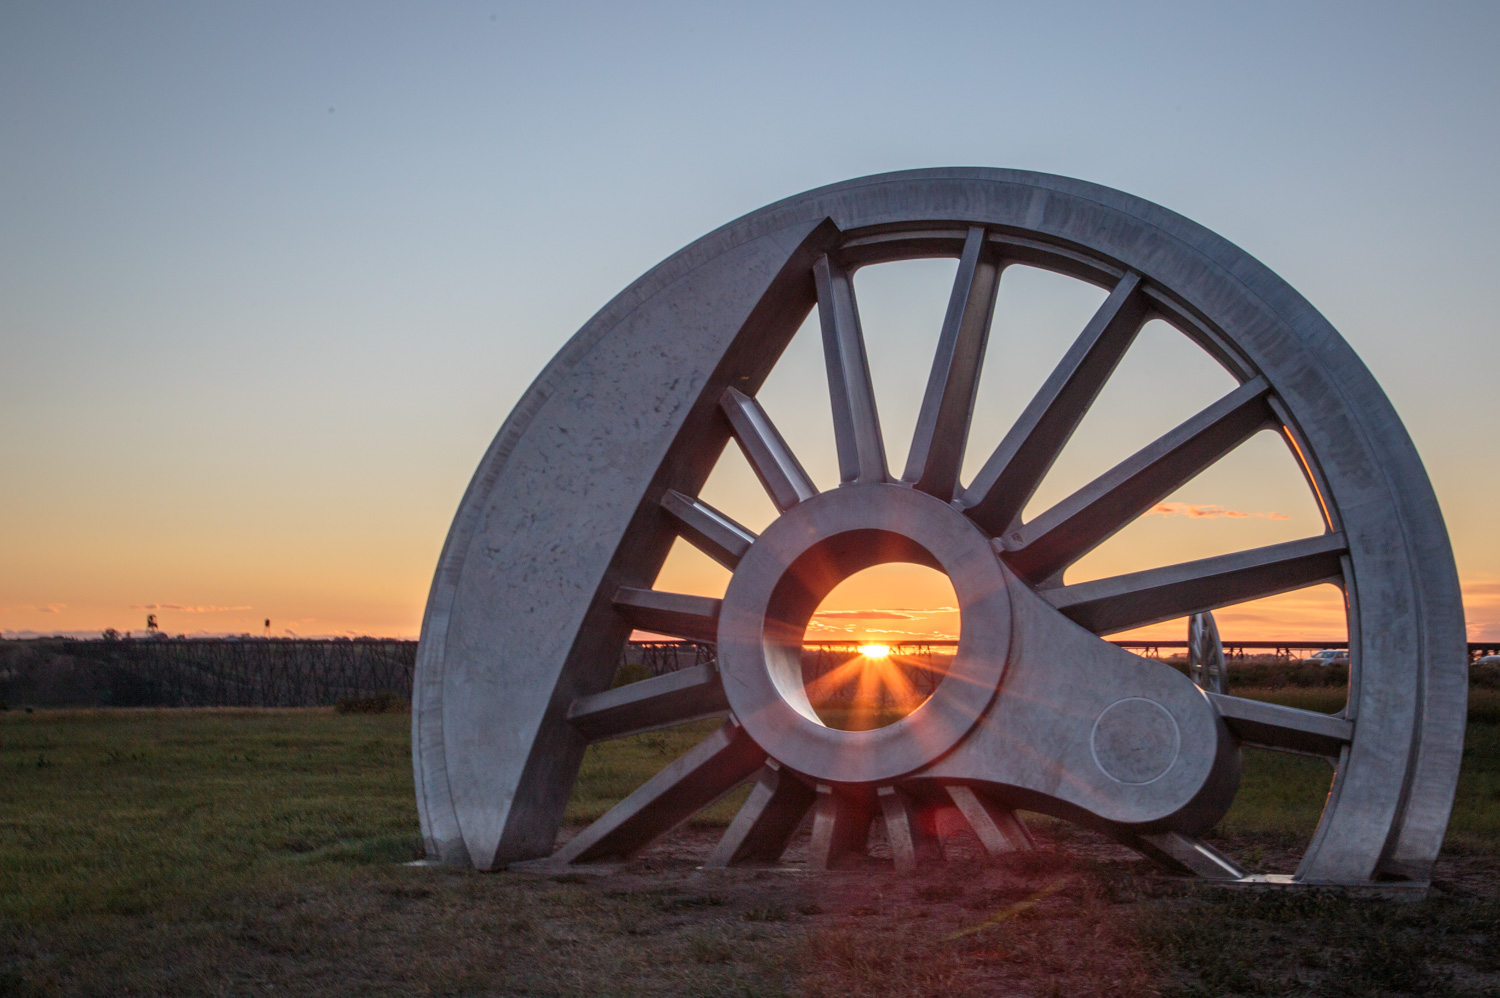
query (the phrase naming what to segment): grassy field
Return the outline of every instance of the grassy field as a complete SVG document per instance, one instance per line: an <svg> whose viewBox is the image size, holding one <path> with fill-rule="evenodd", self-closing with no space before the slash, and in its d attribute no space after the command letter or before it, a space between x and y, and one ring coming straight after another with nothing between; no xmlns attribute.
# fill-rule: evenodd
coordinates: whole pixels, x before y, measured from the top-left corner
<svg viewBox="0 0 1500 998"><path fill-rule="evenodd" d="M339 714L330 710L54 711L0 713L0 994L683 994L1500 994L1500 707L1494 691L1476 691L1460 789L1438 887L1423 900L1232 891L1171 879L1085 833L1039 820L1040 852L1002 863L950 864L904 878L884 872L817 877L757 872L704 875L673 853L651 854L610 876L544 878L403 867L419 851L405 714ZM1216 834L1221 845L1254 869L1285 867L1313 831L1331 771L1319 760L1248 751L1241 795ZM573 822L595 817L711 727L702 724L590 748L568 814ZM733 812L734 799L700 815L682 835L704 849ZM1263 695L1299 706L1336 708L1337 690L1286 689Z"/></svg>

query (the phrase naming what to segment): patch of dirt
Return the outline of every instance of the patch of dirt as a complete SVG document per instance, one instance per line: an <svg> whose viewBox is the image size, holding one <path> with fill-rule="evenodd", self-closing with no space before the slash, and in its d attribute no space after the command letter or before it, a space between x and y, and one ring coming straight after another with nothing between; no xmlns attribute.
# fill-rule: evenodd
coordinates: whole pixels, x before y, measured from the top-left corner
<svg viewBox="0 0 1500 998"><path fill-rule="evenodd" d="M778 924L794 952L786 992L809 995L1146 995L1500 993L1499 961L1486 958L1500 931L1500 872L1491 856L1444 855L1429 890L1354 891L1224 886L1169 875L1131 851L1099 835L1060 825L1037 831L1036 851L991 859L974 842L911 874L897 874L878 838L864 867L837 873L805 872L806 829L776 868L706 871L698 868L720 834L717 830L682 829L607 874L560 874L594 892L672 890L714 898L714 915ZM1303 851L1298 842L1240 836L1215 843L1232 855L1253 855L1259 871L1292 872Z"/></svg>
<svg viewBox="0 0 1500 998"><path fill-rule="evenodd" d="M1423 896L1226 887L1165 875L1147 861L1100 837L1060 825L1036 828L1037 850L998 858L983 856L975 844L911 874L897 874L879 841L867 866L834 874L804 871L802 841L777 868L700 869L720 831L685 827L626 863L579 870L485 873L437 867L371 866L286 877L246 893L42 930L0 923L0 995L344 995L809 996L815 998L894 996L1142 996L1500 994L1500 873L1492 856L1449 855L1440 862L1435 886ZM1260 839L1219 843L1237 856L1256 848L1268 868L1295 862L1296 850Z"/></svg>

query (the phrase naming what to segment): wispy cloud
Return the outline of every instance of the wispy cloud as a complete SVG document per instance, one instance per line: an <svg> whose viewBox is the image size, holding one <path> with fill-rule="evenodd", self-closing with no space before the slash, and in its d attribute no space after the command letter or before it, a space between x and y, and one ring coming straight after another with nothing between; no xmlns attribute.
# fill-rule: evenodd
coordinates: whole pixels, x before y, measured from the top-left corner
<svg viewBox="0 0 1500 998"><path fill-rule="evenodd" d="M1183 516L1191 518L1261 518L1275 520L1289 520L1291 515L1278 512L1245 512L1211 504L1194 504L1173 502L1157 504L1147 515L1174 516Z"/></svg>
<svg viewBox="0 0 1500 998"><path fill-rule="evenodd" d="M821 611L816 614L816 618L831 619L915 619L916 615L894 610L868 609L866 610L839 610Z"/></svg>
<svg viewBox="0 0 1500 998"><path fill-rule="evenodd" d="M861 632L870 635L889 635L910 637L915 639L948 640L954 639L958 635L938 630L930 630L914 631L884 628L868 628Z"/></svg>
<svg viewBox="0 0 1500 998"><path fill-rule="evenodd" d="M912 630L876 627L860 627L830 624L814 619L809 624L807 631L809 638L845 638L855 635L865 638L880 636L884 637L907 638L918 640L949 640L958 636L948 632L934 629Z"/></svg>
<svg viewBox="0 0 1500 998"><path fill-rule="evenodd" d="M7 640L23 640L54 637L67 637L83 639L98 638L99 631L83 630L56 630L38 631L30 629L19 630L6 628L0 630L0 636Z"/></svg>
<svg viewBox="0 0 1500 998"><path fill-rule="evenodd" d="M135 610L158 611L172 611L190 613L204 613L242 611L252 610L252 606L189 605L170 603L149 603L151 604L132 605L128 608Z"/></svg>
<svg viewBox="0 0 1500 998"><path fill-rule="evenodd" d="M819 611L815 614L815 618L840 619L905 620L915 619L945 613L957 612L958 607L941 606L932 608L885 608Z"/></svg>
<svg viewBox="0 0 1500 998"><path fill-rule="evenodd" d="M31 612L53 614L61 613L68 605L64 603L50 603L43 605L21 605L0 607L0 612Z"/></svg>

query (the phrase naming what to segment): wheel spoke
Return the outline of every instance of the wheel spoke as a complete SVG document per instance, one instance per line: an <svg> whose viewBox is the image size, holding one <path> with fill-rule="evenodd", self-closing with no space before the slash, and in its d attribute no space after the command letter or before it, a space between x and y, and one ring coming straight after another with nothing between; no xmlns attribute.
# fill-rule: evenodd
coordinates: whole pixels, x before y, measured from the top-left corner
<svg viewBox="0 0 1500 998"><path fill-rule="evenodd" d="M1275 422L1267 401L1270 389L1263 378L1254 378L1022 527L1003 536L1000 541L1010 566L1034 583L1052 579L1074 562L1222 457L1258 430Z"/></svg>
<svg viewBox="0 0 1500 998"><path fill-rule="evenodd" d="M987 796L982 796L967 785L951 784L944 787L945 791L987 852L992 855L1031 850L1034 843L1025 827L1011 810L1001 807Z"/></svg>
<svg viewBox="0 0 1500 998"><path fill-rule="evenodd" d="M1000 277L1001 267L987 244L984 228L969 228L903 478L918 489L948 501L957 491L959 476Z"/></svg>
<svg viewBox="0 0 1500 998"><path fill-rule="evenodd" d="M780 858L816 796L812 788L784 770L774 761L768 759L760 771L749 796L704 864L708 868L721 868L746 862L775 862Z"/></svg>
<svg viewBox="0 0 1500 998"><path fill-rule="evenodd" d="M1354 724L1346 718L1210 692L1209 699L1219 711L1230 730L1245 744L1336 759L1345 745L1352 743Z"/></svg>
<svg viewBox="0 0 1500 998"><path fill-rule="evenodd" d="M816 788L815 812L807 866L814 870L830 870L845 864L848 858L863 855L867 846L869 829L874 815L875 795L856 787L836 789L830 785L819 783Z"/></svg>
<svg viewBox="0 0 1500 998"><path fill-rule="evenodd" d="M969 516L994 537L1009 531L1134 339L1148 314L1147 299L1140 292L1140 276L1128 272L1107 298L975 478L963 498Z"/></svg>
<svg viewBox="0 0 1500 998"><path fill-rule="evenodd" d="M1317 584L1342 580L1341 558L1347 548L1343 535L1334 533L1042 591L1040 595L1069 618L1096 634L1112 633Z"/></svg>
<svg viewBox="0 0 1500 998"><path fill-rule="evenodd" d="M798 503L814 496L818 491L759 403L754 399L731 387L724 392L720 404L749 463L779 511L784 512Z"/></svg>
<svg viewBox="0 0 1500 998"><path fill-rule="evenodd" d="M739 727L730 722L684 754L575 836L551 857L550 864L564 864L632 854L716 800L749 777L764 762L765 754Z"/></svg>
<svg viewBox="0 0 1500 998"><path fill-rule="evenodd" d="M1172 869L1215 880L1240 880L1245 876L1235 863L1216 849L1200 840L1171 831L1162 833L1138 836L1128 840L1130 845L1149 857Z"/></svg>
<svg viewBox="0 0 1500 998"><path fill-rule="evenodd" d="M619 737L727 713L728 705L717 670L709 665L697 665L660 676L636 682L614 689L576 699L568 711L568 721L592 742Z"/></svg>
<svg viewBox="0 0 1500 998"><path fill-rule="evenodd" d="M845 483L884 482L888 480L884 448L862 331L850 276L839 262L824 254L814 268L841 481Z"/></svg>
<svg viewBox="0 0 1500 998"><path fill-rule="evenodd" d="M616 593L613 601L616 609L637 629L696 641L713 642L717 640L718 618L721 603L718 599L627 587L621 587Z"/></svg>
<svg viewBox="0 0 1500 998"><path fill-rule="evenodd" d="M755 539L755 534L700 499L686 496L674 490L668 490L661 502L662 507L677 520L680 535L704 553L728 569L733 570Z"/></svg>
<svg viewBox="0 0 1500 998"><path fill-rule="evenodd" d="M919 862L941 859L941 847L933 831L928 828L921 810L909 796L892 786L882 786L877 789L877 799L880 806L896 870L902 872L914 871Z"/></svg>

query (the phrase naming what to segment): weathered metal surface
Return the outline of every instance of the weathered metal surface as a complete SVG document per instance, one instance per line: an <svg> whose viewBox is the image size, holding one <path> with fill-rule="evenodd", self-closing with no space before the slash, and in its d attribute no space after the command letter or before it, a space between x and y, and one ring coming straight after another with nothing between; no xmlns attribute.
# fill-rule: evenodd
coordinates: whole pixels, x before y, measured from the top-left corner
<svg viewBox="0 0 1500 998"><path fill-rule="evenodd" d="M744 778L758 782L713 862L774 859L802 810L812 809L811 867L857 861L877 815L902 866L930 851L922 808L951 801L992 850L1025 839L1014 809L1041 810L1100 828L1166 864L1206 877L1237 878L1236 865L1195 839L1226 811L1236 788L1241 743L1327 756L1336 764L1321 824L1293 880L1315 884L1427 878L1447 824L1461 753L1467 688L1461 603L1441 516L1419 460L1395 413L1357 357L1315 309L1257 261L1213 233L1151 203L1080 181L1016 171L949 169L866 177L779 202L713 232L654 269L592 318L544 372L496 437L458 511L428 600L414 694L413 755L428 855L487 868L548 855L561 864L629 854ZM951 666L926 704L871 732L830 729L809 705L799 663L807 622L819 599L853 571L898 559L946 571L960 599L961 634ZM1126 652L1099 635L1329 581L1349 598L1350 705L1335 718L1206 694L1175 670ZM1326 517L1323 536L1079 585L1062 585L1066 568L1259 429L1282 434ZM1143 323L1167 320L1223 365L1240 387L1030 522L1020 514ZM732 722L554 853L562 811L588 739L704 713L715 688L705 674L628 693L604 693L632 626L713 643ZM1111 294L967 489L958 480L998 282L1018 262L1105 287ZM948 255L960 263L902 481L891 480L850 275L871 262ZM842 486L820 495L754 395L797 326L819 308ZM758 537L695 498L723 447L735 440L782 515ZM649 591L671 543L679 535L734 572L723 601Z"/></svg>

